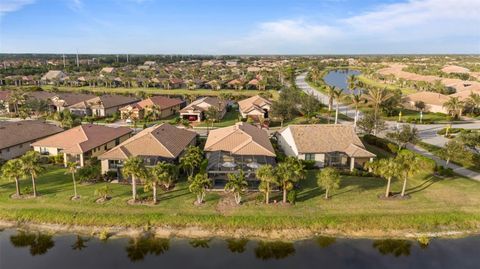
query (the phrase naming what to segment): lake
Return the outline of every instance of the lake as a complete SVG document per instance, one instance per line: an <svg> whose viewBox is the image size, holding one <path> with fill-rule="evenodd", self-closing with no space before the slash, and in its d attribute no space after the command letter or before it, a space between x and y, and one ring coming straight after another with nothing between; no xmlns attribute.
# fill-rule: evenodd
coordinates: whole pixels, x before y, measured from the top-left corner
<svg viewBox="0 0 480 269"><path fill-rule="evenodd" d="M480 260L480 236L474 236L458 239L431 239L428 245L421 245L418 241L395 240L339 239L324 237L292 243L213 239L209 240L163 239L144 238L136 240L125 238L102 241L96 238L78 237L74 235L51 236L44 234L22 232L14 230L5 230L0 233L0 269L65 268L115 268L119 269L130 268L227 268L231 269L242 268L390 268L398 268L479 268Z"/></svg>
<svg viewBox="0 0 480 269"><path fill-rule="evenodd" d="M350 93L348 88L348 84L347 80L350 75L360 75L361 73L360 71L356 70L351 70L342 69L338 70L333 70L329 72L324 76L324 80L328 85L338 87L336 88L340 88L346 93ZM357 89L353 92L357 93Z"/></svg>

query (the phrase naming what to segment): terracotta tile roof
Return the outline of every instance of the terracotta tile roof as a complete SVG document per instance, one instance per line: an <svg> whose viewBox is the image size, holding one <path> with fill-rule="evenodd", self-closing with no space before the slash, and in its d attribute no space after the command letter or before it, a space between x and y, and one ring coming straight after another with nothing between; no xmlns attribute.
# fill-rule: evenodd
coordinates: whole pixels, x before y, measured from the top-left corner
<svg viewBox="0 0 480 269"><path fill-rule="evenodd" d="M225 101L215 97L205 97L198 99L191 103L180 111L182 113L188 113L192 111L196 112L200 112L207 111L210 106L214 106L218 108L220 105L220 110L223 111L227 105L227 101Z"/></svg>
<svg viewBox="0 0 480 269"><path fill-rule="evenodd" d="M84 125L78 126L63 132L38 141L32 144L33 146L50 147L62 148L66 153L77 154L83 153L132 132L131 128L123 127L114 128L101 125L88 124Z"/></svg>
<svg viewBox="0 0 480 269"><path fill-rule="evenodd" d="M49 124L41 121L27 120L26 121L12 122L0 121L0 149L16 145L27 142L29 142L49 136L63 131L63 129L55 125Z"/></svg>
<svg viewBox="0 0 480 269"><path fill-rule="evenodd" d="M224 151L239 155L249 155L276 156L275 152L271 143L270 142L268 134L265 130L261 129L247 123L242 122L234 124L235 125L210 131L205 146L205 151Z"/></svg>
<svg viewBox="0 0 480 269"><path fill-rule="evenodd" d="M104 108L108 108L125 105L138 101L138 99L133 97L120 95L103 95L101 96L97 96L91 99L86 100L72 105L69 107L73 108L77 108L94 107L99 106Z"/></svg>
<svg viewBox="0 0 480 269"><path fill-rule="evenodd" d="M414 93L407 95L404 99L404 101L409 102L423 101L426 104L432 105L443 106L444 103L449 100L449 97L446 95L438 93L425 91L426 92L420 92Z"/></svg>
<svg viewBox="0 0 480 269"><path fill-rule="evenodd" d="M268 100L258 95L256 95L238 102L240 111L247 113L252 110L255 109L263 111L262 107L266 105L270 106L272 103Z"/></svg>
<svg viewBox="0 0 480 269"><path fill-rule="evenodd" d="M170 98L163 96L153 96L151 97L143 100L137 103L136 103L140 108L151 107L155 105L161 108L162 110L182 104L183 102L181 99L177 98Z"/></svg>
<svg viewBox="0 0 480 269"><path fill-rule="evenodd" d="M143 130L136 135L130 138L109 151L98 157L101 159L109 159L124 160L131 156L156 156L173 159L179 156L182 152L196 137L196 133L184 129L180 129L166 123L164 123L159 125L153 126Z"/></svg>
<svg viewBox="0 0 480 269"><path fill-rule="evenodd" d="M278 132L281 134L288 129L290 129L296 147L299 153L314 153L339 152L344 152L351 157L374 157L375 155L367 151L359 138L355 132L353 126L348 125L320 124L313 125L291 125Z"/></svg>
<svg viewBox="0 0 480 269"><path fill-rule="evenodd" d="M59 93L52 97L52 99L53 103L58 106L67 106L76 104L96 97L97 96L91 94L71 93Z"/></svg>

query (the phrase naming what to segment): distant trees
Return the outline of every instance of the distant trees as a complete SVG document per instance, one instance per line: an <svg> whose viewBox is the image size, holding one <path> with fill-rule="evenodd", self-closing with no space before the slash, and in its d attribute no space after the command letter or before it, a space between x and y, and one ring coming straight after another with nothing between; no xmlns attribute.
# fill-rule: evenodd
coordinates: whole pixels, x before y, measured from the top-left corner
<svg viewBox="0 0 480 269"><path fill-rule="evenodd" d="M393 96L387 89L381 88L369 88L366 92L364 96L365 99L372 104L374 109L373 116L373 126L372 130L374 135L379 131L378 124L379 123L378 118L379 109L381 104Z"/></svg>

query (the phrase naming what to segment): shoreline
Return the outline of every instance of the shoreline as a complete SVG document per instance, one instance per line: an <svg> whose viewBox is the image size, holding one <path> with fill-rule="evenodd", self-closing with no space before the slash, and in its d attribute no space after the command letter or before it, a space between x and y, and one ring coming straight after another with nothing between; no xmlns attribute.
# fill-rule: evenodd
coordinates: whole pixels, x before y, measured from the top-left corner
<svg viewBox="0 0 480 269"><path fill-rule="evenodd" d="M455 230L435 232L423 232L404 230L392 230L388 231L377 229L353 231L349 232L332 229L317 231L302 228L296 229L269 230L241 229L212 229L196 226L179 227L165 226L150 227L147 229L140 227L116 226L100 226L70 225L47 223L21 222L0 220L0 230L9 229L16 229L60 235L73 234L96 237L100 237L101 234L107 232L109 238L134 238L149 234L159 238L172 238L193 239L216 238L226 239L231 238L246 238L252 240L279 241L288 241L292 242L306 240L321 236L351 239L402 239L415 240L421 238L457 238L480 235L480 230Z"/></svg>

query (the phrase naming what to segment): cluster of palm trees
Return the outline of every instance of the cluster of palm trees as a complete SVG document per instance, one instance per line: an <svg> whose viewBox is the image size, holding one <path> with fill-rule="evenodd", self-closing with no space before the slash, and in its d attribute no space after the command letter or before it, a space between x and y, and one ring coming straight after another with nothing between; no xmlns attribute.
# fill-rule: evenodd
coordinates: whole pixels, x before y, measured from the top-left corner
<svg viewBox="0 0 480 269"><path fill-rule="evenodd" d="M366 168L370 170L374 174L378 176L387 180L387 185L385 193L386 198L390 197L391 193L390 189L391 187L391 183L394 178L402 179L403 181L402 189L400 195L401 197L405 197L407 182L409 178L417 173L422 170L422 161L419 156L414 153L410 151L400 151L396 157L390 158L380 159L366 164Z"/></svg>
<svg viewBox="0 0 480 269"><path fill-rule="evenodd" d="M20 180L25 177L30 176L32 184L32 193L33 197L37 197L36 180L40 174L44 172L45 170L40 161L40 154L34 151L30 151L26 153L26 154L19 158L10 160L5 163L2 167L2 176L5 178L15 182L16 186L16 197L21 197Z"/></svg>
<svg viewBox="0 0 480 269"><path fill-rule="evenodd" d="M467 99L463 101L458 97L450 97L449 100L444 103L443 106L448 112L452 118L457 119L463 115L461 114L465 111L469 112L475 115L480 115L480 94L472 92Z"/></svg>

